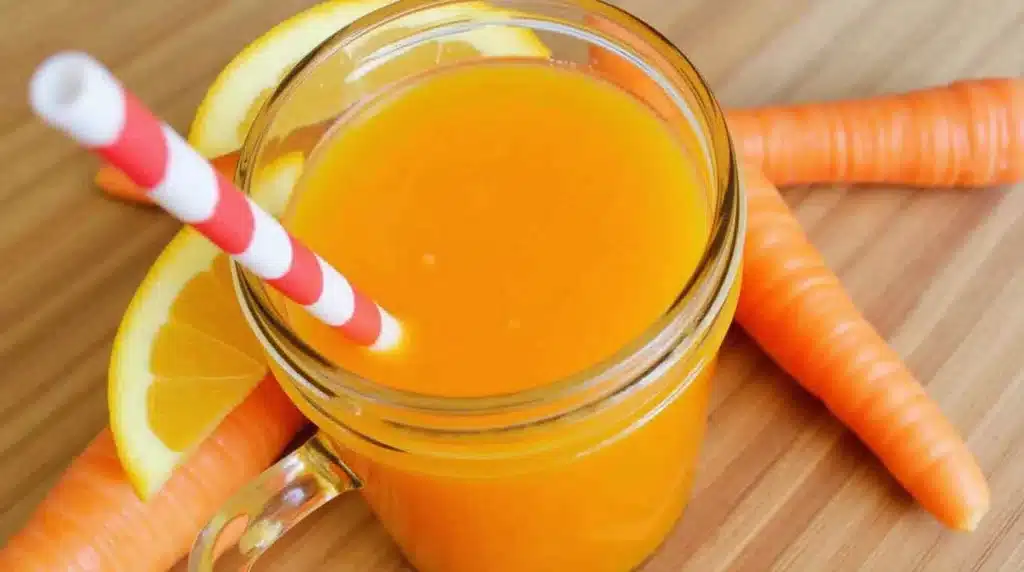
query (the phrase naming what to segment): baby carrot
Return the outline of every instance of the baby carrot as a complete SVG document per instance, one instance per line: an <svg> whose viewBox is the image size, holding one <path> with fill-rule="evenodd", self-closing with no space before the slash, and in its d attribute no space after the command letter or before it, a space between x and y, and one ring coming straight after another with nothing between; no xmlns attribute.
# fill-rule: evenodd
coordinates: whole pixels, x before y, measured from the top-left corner
<svg viewBox="0 0 1024 572"><path fill-rule="evenodd" d="M767 178L778 186L820 183L872 183L930 187L983 187L1010 184L1024 179L1024 78L993 78L961 81L945 86L871 98L728 111L727 120L738 152L751 164L759 164Z"/></svg>
<svg viewBox="0 0 1024 572"><path fill-rule="evenodd" d="M775 362L822 402L874 452L893 475L916 500L947 526L972 531L989 507L989 491L986 480L964 442L899 358L854 306L839 281L810 242L774 186L755 168L747 168L745 179L748 207L748 218L741 292L737 312L738 322Z"/></svg>
<svg viewBox="0 0 1024 572"><path fill-rule="evenodd" d="M0 571L102 571L165 572L186 554L199 530L231 494L270 465L305 421L269 375L188 459L153 498L145 502L138 499L120 465L109 429L104 429L70 466L21 531L15 534L0 552Z"/></svg>
<svg viewBox="0 0 1024 572"><path fill-rule="evenodd" d="M94 183L102 190L114 198L150 205L151 201L146 193L117 168L108 164L103 164L97 172L94 178ZM216 169L226 176L233 176L236 168L239 156L237 152L212 159L212 163Z"/></svg>

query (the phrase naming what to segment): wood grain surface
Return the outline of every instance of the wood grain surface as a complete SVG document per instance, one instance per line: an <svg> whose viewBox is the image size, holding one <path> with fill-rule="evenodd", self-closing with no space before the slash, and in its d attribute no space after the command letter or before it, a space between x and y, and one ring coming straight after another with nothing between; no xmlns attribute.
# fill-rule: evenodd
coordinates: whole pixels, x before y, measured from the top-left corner
<svg viewBox="0 0 1024 572"><path fill-rule="evenodd" d="M1024 186L1009 189L966 191L831 188L787 191L786 196L861 308L906 359L968 440L993 486L993 509L974 535L949 533L913 504L875 460L812 399L773 366L743 334L735 331L725 344L695 496L686 515L644 572L749 570L1024 571L1024 205ZM90 186L96 161L32 118L26 104L26 82L33 67L53 50L71 47L92 51L159 113L183 131L216 70L249 40L310 1L210 0L0 0L0 263L0 540L17 530L69 461L105 422L105 373L112 336L131 293L177 225L159 213L107 200ZM1019 0L624 0L622 4L660 29L695 61L726 106L867 95L945 82L960 77L1024 74L1024 3ZM408 568L358 497L349 496L317 514L286 539L263 569L385 571Z"/></svg>

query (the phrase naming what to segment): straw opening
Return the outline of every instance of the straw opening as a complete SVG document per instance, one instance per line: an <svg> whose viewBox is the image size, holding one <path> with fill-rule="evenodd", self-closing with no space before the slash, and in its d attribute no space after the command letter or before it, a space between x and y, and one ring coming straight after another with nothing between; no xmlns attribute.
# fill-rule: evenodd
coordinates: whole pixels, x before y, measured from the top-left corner
<svg viewBox="0 0 1024 572"><path fill-rule="evenodd" d="M48 123L87 145L94 146L108 145L114 141L123 127L124 117L120 88L116 80L92 56L79 52L63 52L50 57L41 64L31 79L29 97L33 110Z"/></svg>
<svg viewBox="0 0 1024 572"><path fill-rule="evenodd" d="M80 66L74 65L74 62L59 62L60 67L54 75L53 79L55 86L53 90L54 100L56 104L63 106L71 106L80 98L85 82L85 72Z"/></svg>
<svg viewBox="0 0 1024 572"><path fill-rule="evenodd" d="M87 78L87 71L80 54L59 54L45 61L35 75L32 82L31 96L33 105L38 110L50 110L54 113L59 113L73 107L81 100L86 88Z"/></svg>

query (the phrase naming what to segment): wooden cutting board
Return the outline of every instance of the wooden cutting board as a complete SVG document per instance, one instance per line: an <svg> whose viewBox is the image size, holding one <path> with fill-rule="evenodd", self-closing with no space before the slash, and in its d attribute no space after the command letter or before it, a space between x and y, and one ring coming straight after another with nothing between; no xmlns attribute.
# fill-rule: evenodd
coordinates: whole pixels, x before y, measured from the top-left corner
<svg viewBox="0 0 1024 572"><path fill-rule="evenodd" d="M686 515L644 572L745 570L1024 571L1024 291L1024 187L982 191L921 191L880 188L791 190L785 196L863 310L904 357L966 437L993 485L993 509L974 535L949 533L914 505L864 448L737 331L724 348L695 496ZM0 0L0 231L0 478L0 540L17 530L72 457L105 422L105 372L112 335L133 290L177 225L158 213L106 200L89 185L96 161L33 119L25 102L25 84L33 66L55 49L75 47L95 53L147 102L182 131L217 69L258 33L312 2L300 0L258 1ZM972 76L1024 74L1024 3L1019 0L774 0L622 0L624 5L660 29L692 58L726 106L866 95L917 87ZM351 496L316 514L289 536L263 569L380 572L408 568L358 497Z"/></svg>

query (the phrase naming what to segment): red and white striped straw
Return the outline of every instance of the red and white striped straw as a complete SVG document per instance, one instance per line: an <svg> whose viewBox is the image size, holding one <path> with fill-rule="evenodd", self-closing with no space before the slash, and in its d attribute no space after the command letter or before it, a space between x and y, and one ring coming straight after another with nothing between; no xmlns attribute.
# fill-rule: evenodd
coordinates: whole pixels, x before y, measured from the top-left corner
<svg viewBox="0 0 1024 572"><path fill-rule="evenodd" d="M152 200L185 224L191 225L234 259L326 324L336 327L350 340L375 350L389 350L398 345L402 334L400 324L385 310L351 286L348 280L284 229L279 222L251 201L170 127L158 119L100 63L83 52L64 52L48 58L35 72L30 84L30 102L40 118L107 160L148 192Z"/></svg>

